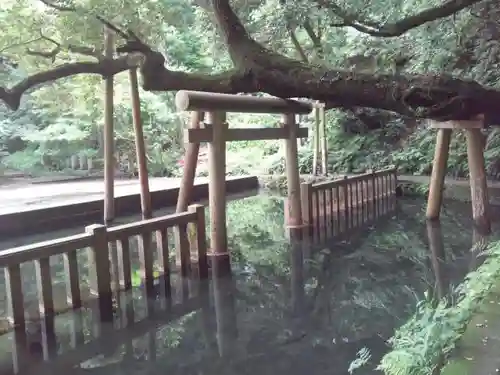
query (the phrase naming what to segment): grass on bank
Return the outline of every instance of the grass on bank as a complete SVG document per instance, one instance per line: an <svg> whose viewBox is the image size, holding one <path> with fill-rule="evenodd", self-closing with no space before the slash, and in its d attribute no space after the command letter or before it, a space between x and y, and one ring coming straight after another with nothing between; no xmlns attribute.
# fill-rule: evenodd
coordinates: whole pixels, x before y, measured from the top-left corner
<svg viewBox="0 0 500 375"><path fill-rule="evenodd" d="M413 317L404 325L398 329L390 340L392 350L383 357L378 369L383 371L386 375L426 375L435 373L436 369L442 362L442 358L450 353L464 333L468 324L483 302L489 295L497 284L497 280L500 276L500 240L489 245L485 252L487 259L477 270L470 272L452 294L453 301L443 300L436 305L429 300L421 301L417 306L417 310Z"/></svg>
<svg viewBox="0 0 500 375"><path fill-rule="evenodd" d="M487 258L478 269L469 273L461 284L455 288L451 296L436 303L429 299L422 300L417 304L416 311L412 318L395 332L394 336L388 341L393 349L383 357L377 368L386 375L426 375L439 374L440 368L445 362L443 358L447 358L463 335L470 321L486 299L498 284L500 276L500 240L490 244L484 252ZM355 367L360 367L358 363Z"/></svg>

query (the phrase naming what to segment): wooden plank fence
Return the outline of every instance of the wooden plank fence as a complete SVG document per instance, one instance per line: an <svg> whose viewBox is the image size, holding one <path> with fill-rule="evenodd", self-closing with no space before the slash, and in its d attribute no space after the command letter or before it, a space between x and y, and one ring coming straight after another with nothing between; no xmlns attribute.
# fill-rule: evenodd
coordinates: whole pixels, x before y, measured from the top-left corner
<svg viewBox="0 0 500 375"><path fill-rule="evenodd" d="M301 195L303 222L306 226L307 235L318 240L325 239L345 233L352 229L359 227L380 217L392 211L395 207L397 176L396 168L390 168L374 172L370 171L360 175L343 177L335 180L316 183L301 183Z"/></svg>
<svg viewBox="0 0 500 375"><path fill-rule="evenodd" d="M97 324L107 322L113 325L117 318L127 320L129 326L137 323L130 303L120 303L120 297L126 292L131 292L134 277L139 274L146 297L143 301L153 301L160 297L166 309L171 312L171 302L176 292L172 287L175 282L170 278L174 270L172 264L179 264L181 301L186 302L198 294L199 281L186 282L188 276L198 280L208 277L208 271L204 207L200 205L191 205L188 211L113 227L94 225L87 227L85 233L0 251L0 267L4 268L7 309L7 318L14 333L14 346L12 350L14 373L18 373L22 361L18 351L25 352L29 345L28 328L36 322L42 329L42 350L45 361L52 358L54 354L55 315L71 310L76 310L71 315L77 316L79 311L90 308ZM58 256L63 258L65 292L63 296L56 292L54 269L50 259ZM30 283L23 279L23 265L34 261L36 285L36 301L28 301L27 295L33 297L33 291L24 290ZM180 259L173 263L172 258L177 253L171 246L173 242L172 230L179 232ZM130 240L135 237L138 241L138 273L132 268L135 252ZM82 344L83 326L74 331L72 341ZM37 304L36 314L25 309L29 302ZM153 308L146 302L147 315L151 315ZM182 314L189 312L182 309Z"/></svg>

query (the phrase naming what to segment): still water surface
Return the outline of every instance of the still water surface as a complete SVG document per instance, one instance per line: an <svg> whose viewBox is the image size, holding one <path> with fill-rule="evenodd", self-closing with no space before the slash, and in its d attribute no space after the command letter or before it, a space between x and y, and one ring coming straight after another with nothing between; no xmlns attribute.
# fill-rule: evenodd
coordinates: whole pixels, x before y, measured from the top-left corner
<svg viewBox="0 0 500 375"><path fill-rule="evenodd" d="M416 304L427 293L444 296L478 263L475 254L469 250L478 237L473 231L469 204L446 202L440 225L427 226L425 222L425 202L418 200L400 200L398 211L384 220L358 230L348 239L310 247L290 246L283 234L283 202L277 198L258 196L231 202L228 208L228 225L234 265L234 277L202 284L177 280L173 306L167 306L164 298L148 304L139 287L131 296L122 296L114 325L97 324L97 318L87 311L61 315L56 322L57 336L43 344L39 326L32 329L28 353L19 353L19 361L12 354L12 334L0 336L0 370L2 374L13 374L13 361L20 373L33 374L49 373L122 374L301 374L346 374L359 349L368 348L372 355L371 364L355 374L374 374L373 366L388 349L385 342L413 313Z"/></svg>

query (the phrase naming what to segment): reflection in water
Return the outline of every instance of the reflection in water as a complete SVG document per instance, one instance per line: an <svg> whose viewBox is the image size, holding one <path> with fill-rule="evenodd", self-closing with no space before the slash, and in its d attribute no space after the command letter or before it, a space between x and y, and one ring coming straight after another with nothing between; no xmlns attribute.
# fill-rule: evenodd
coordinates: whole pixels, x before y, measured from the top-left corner
<svg viewBox="0 0 500 375"><path fill-rule="evenodd" d="M291 245L290 250L290 269L292 310L295 315L299 316L303 313L305 308L304 279L304 267L303 244L296 242Z"/></svg>
<svg viewBox="0 0 500 375"><path fill-rule="evenodd" d="M57 317L53 336L47 335L47 328L39 324L37 338L30 342L39 342L39 354L29 353L25 342L20 344L21 351L11 353L12 335L0 336L0 374L20 373L25 374L80 372L87 374L241 374L312 374L344 375L360 350L367 348L371 354L369 365L360 368L356 374L375 374L373 369L388 348L386 341L415 311L415 305L430 289L437 298L444 298L453 285L457 285L469 269L471 254L472 228L460 205L448 207L439 225L425 224L425 202L404 202L395 217L373 227L363 227L350 238L340 239L319 247L297 243L290 246L286 240L276 201L258 199L236 202L228 207L229 222L234 224L231 245L234 249L235 272L232 278L213 279L209 282L197 283L193 280L179 279L173 283L172 294L179 297L170 305L161 294L150 300L140 288L116 301L116 315L114 324L104 324L95 319L90 308ZM19 355L18 368L12 366L12 356Z"/></svg>
<svg viewBox="0 0 500 375"><path fill-rule="evenodd" d="M434 292L432 297L435 299L440 300L445 296L445 277L443 268L446 263L446 259L440 222L436 221L430 221L426 222L429 245L429 249L431 253L431 257L432 265L435 277Z"/></svg>
<svg viewBox="0 0 500 375"><path fill-rule="evenodd" d="M220 357L227 357L231 355L236 345L238 335L237 322L235 307L235 286L231 275L223 278L219 278L215 277L213 280L213 298L215 310L215 314L217 325L217 341Z"/></svg>

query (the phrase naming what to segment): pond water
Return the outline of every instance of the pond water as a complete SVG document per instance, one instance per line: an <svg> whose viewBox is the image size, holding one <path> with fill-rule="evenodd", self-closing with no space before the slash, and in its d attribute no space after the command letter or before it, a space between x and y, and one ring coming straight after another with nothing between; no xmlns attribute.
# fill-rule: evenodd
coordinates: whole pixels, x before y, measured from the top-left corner
<svg viewBox="0 0 500 375"><path fill-rule="evenodd" d="M0 373L13 374L13 361L22 366L21 373L38 373L72 372L112 374L291 374L347 374L351 363L363 348L369 349L371 356L368 364L354 374L372 374L374 366L388 349L385 342L415 311L415 305L427 295L444 296L461 281L465 274L477 266L476 254L470 251L473 241L478 241L478 234L473 232L470 204L446 201L440 225L425 225L425 201L407 199L399 201L397 211L383 220L359 229L348 239L332 240L321 246L290 245L284 235L283 201L279 198L257 196L231 202L228 207L228 228L233 259L233 277L199 285L193 282L188 286L178 279L175 284L191 291L177 295L178 305L168 308L161 298L148 305L139 288L132 298L136 315L127 317L137 322L128 329L116 330L126 320L120 315L113 327L97 323L88 311L61 315L56 321L57 338L53 339L52 353L40 353L36 341L42 336L33 334L30 353L23 353L22 360L11 359L12 334L0 335ZM81 336L74 335L76 320Z"/></svg>

